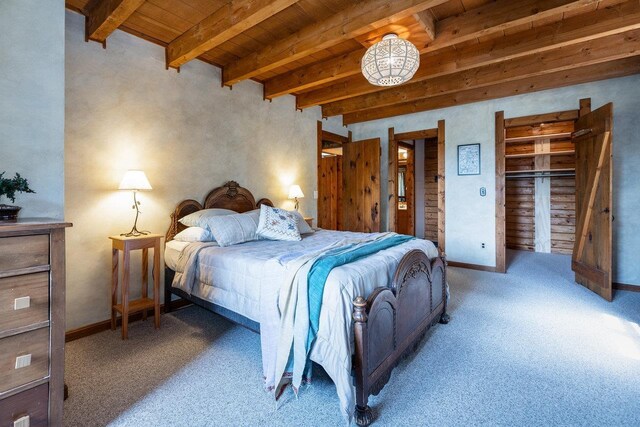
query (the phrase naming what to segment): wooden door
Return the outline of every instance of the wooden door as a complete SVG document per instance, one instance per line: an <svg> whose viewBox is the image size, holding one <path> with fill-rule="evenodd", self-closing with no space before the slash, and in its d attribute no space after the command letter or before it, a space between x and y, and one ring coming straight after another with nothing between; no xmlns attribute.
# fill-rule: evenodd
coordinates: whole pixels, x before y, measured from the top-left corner
<svg viewBox="0 0 640 427"><path fill-rule="evenodd" d="M343 183L343 229L347 231L374 232L380 232L380 138L344 143L343 148L343 165L342 169Z"/></svg>
<svg viewBox="0 0 640 427"><path fill-rule="evenodd" d="M318 175L318 227L330 230L342 230L342 187L343 183L342 178L342 156L337 156L323 157L319 160Z"/></svg>
<svg viewBox="0 0 640 427"><path fill-rule="evenodd" d="M572 136L576 153L576 232L572 263L576 281L609 301L612 301L612 212L612 117L613 105L609 103L595 111L580 117L576 123L575 131Z"/></svg>

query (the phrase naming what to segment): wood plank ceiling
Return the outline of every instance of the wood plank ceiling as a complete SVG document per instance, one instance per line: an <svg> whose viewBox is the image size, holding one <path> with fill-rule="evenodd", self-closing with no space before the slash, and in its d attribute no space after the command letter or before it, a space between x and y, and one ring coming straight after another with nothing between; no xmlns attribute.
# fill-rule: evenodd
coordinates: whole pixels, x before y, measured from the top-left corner
<svg viewBox="0 0 640 427"><path fill-rule="evenodd" d="M348 124L598 80L640 73L640 0L284 0L66 0L66 7L87 16L86 39L104 43L116 28L166 47L167 67L176 68L196 58L222 68L222 84L229 86L248 78L263 83L265 100L292 93L296 96L298 109L321 105L323 117L342 115L344 123ZM421 67L410 82L391 88L382 88L369 84L360 72L360 60L368 47L390 31L413 42L421 54Z"/></svg>

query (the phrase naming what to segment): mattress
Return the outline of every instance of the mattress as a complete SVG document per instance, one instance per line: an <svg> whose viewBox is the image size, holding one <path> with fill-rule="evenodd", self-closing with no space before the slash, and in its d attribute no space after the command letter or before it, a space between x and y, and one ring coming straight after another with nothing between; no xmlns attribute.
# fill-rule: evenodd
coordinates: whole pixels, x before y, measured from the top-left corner
<svg viewBox="0 0 640 427"><path fill-rule="evenodd" d="M189 245L189 242L185 242L173 240L166 242L164 254L165 264L171 269L175 271L177 267L179 257L182 251L185 247Z"/></svg>

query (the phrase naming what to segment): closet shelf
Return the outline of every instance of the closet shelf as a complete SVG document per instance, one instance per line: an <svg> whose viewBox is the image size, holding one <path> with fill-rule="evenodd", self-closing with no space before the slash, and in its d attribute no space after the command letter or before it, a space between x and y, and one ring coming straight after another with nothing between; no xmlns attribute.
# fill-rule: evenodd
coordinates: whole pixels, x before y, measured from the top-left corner
<svg viewBox="0 0 640 427"><path fill-rule="evenodd" d="M568 150L564 151L560 151L540 153L531 153L513 154L509 154L505 155L505 158L523 158L540 156L547 155L553 156L564 155L568 155L575 154L575 150Z"/></svg>
<svg viewBox="0 0 640 427"><path fill-rule="evenodd" d="M555 139L566 138L571 139L572 132L564 132L560 133L541 135L537 135L517 137L505 138L505 143L516 142L535 141L543 139Z"/></svg>

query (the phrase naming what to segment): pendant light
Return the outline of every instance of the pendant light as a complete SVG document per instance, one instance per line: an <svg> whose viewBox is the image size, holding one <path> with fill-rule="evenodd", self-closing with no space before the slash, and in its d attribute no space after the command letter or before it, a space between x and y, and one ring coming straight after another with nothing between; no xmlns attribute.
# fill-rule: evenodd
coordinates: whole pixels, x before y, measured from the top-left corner
<svg viewBox="0 0 640 427"><path fill-rule="evenodd" d="M406 82L410 80L418 69L420 62L420 56L416 47L409 41L399 38L395 32L384 36L382 40L370 47L366 52L361 61L361 67L364 77L372 84L378 86L395 86Z"/></svg>

